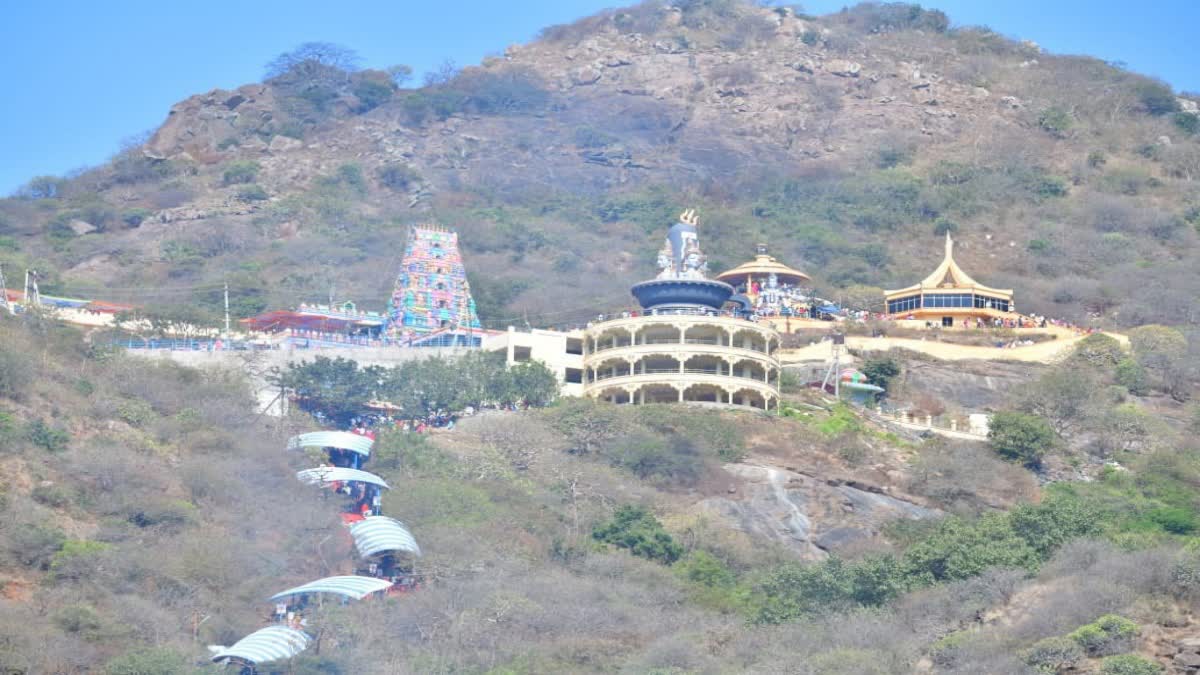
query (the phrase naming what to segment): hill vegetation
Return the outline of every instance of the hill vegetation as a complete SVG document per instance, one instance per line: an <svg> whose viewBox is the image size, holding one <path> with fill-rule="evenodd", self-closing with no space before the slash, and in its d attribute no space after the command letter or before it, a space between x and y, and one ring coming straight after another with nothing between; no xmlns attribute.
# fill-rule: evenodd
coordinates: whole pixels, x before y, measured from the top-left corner
<svg viewBox="0 0 1200 675"><path fill-rule="evenodd" d="M877 287L911 284L936 263L937 235L954 232L965 267L995 287L1016 287L1021 310L1113 325L1195 325L1200 163L1194 96L1174 92L1165 84L1090 57L1052 54L981 27L953 26L943 13L902 4L864 4L821 18L729 0L639 4L544 30L540 39L460 70L449 63L413 88L410 68L362 69L352 48L318 43L305 44L269 63L263 83L196 96L178 104L160 130L129 142L108 164L60 177L38 177L0 206L0 264L40 267L46 290L136 300L151 311L184 300L213 315L220 303L219 282L230 281L237 315L328 296L330 289L378 309L387 294L408 222L436 221L459 230L483 319L501 328L521 316L542 324L566 323L628 302L625 288L651 272L648 251L683 206L698 206L714 269L738 263L762 240L781 258L812 273L830 297L878 298Z"/></svg>
<svg viewBox="0 0 1200 675"><path fill-rule="evenodd" d="M0 265L42 269L43 291L137 301L158 327L212 321L227 279L238 316L342 291L369 305L386 297L407 224L432 219L460 231L481 314L495 325L569 323L623 303L628 284L646 276L663 228L683 206L697 206L714 268L738 262L757 240L812 274L829 297L865 299L928 272L945 232L955 233L963 266L992 286L1016 286L1021 309L1130 328L1128 349L1102 333L1085 338L1066 359L1044 366L958 363L941 367L912 352L873 355L862 364L892 403L928 414L994 411L987 444L916 436L789 381L781 414L560 399L551 372L537 363L507 369L492 355L416 360L388 370L330 358L264 375L249 354L242 368L190 370L110 349L101 339L27 313L0 316L0 671L18 673L190 673L205 670L207 644L231 644L265 621L267 596L287 586L350 570L350 547L332 506L292 477L321 458L282 450L289 435L321 426L344 426L372 400L391 400L397 419L474 407L449 433L381 432L368 467L388 481L383 510L402 519L420 542L425 586L400 598L321 607L308 619L318 645L287 667L293 673L801 672L814 674L1091 672L1147 675L1195 659L1200 591L1200 424L1197 319L1200 142L1192 95L1091 57L1055 55L913 5L866 3L822 18L730 0L681 0L622 8L544 30L538 40L461 70L448 63L413 87L411 68L363 69L352 48L310 42L271 61L262 82L181 101L160 129L129 144L105 166L35 179L0 205ZM246 374L270 377L300 403L282 420L261 415ZM977 400L969 385L1006 381Z"/></svg>
<svg viewBox="0 0 1200 675"><path fill-rule="evenodd" d="M1069 437L1052 455L1077 458L1099 451L1118 461L1091 483L1057 483L1040 500L1000 512L983 497L1024 481L975 447L903 442L841 408L775 417L662 406L621 407L575 400L520 413L492 412L464 420L451 434L386 433L379 439L371 466L392 485L384 509L403 518L421 541L426 588L393 601L325 607L311 618L322 648L297 661L297 672L446 672L773 671L803 662L810 673L902 672L927 662L938 672L1010 672L1053 663L1123 668L1194 630L1190 612L1200 592L1196 546L1200 458L1187 429L1166 421L1153 440L1119 447L1081 445ZM239 373L185 370L87 346L76 332L30 318L0 326L0 405L6 482L0 539L3 543L0 664L14 672L136 672L189 672L204 659L202 644L227 644L260 624L264 598L282 586L341 571L346 559L331 508L288 475L315 460L282 450L286 435L311 425L306 414L279 422L257 418ZM811 465L829 447L862 449L828 454L825 477L904 454L910 457L889 494L901 488L955 514L939 520L899 521L875 543L802 564L792 552L695 508L699 500L725 493L728 462ZM1084 366L1107 346L1092 340L1074 358L1074 367L1092 377L1115 377L1111 359ZM319 363L308 374L331 371Z"/></svg>

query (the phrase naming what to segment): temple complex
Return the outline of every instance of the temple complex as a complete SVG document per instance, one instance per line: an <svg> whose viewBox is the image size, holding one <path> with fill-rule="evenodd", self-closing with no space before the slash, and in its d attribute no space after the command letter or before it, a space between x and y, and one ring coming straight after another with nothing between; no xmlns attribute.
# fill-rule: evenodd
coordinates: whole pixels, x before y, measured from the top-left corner
<svg viewBox="0 0 1200 675"><path fill-rule="evenodd" d="M961 269L953 258L953 241L947 232L945 243L945 253L943 261L931 274L918 284L902 289L884 291L887 313L894 318L910 318L929 321L938 321L944 326L952 326L956 320L973 319L991 321L998 318L1011 318L1014 311L1013 290L991 288L978 283Z"/></svg>
<svg viewBox="0 0 1200 675"><path fill-rule="evenodd" d="M478 330L480 326L459 248L457 234L436 226L412 226L393 293L389 302L387 333L392 340L411 342L437 330L464 331Z"/></svg>
<svg viewBox="0 0 1200 675"><path fill-rule="evenodd" d="M630 289L643 309L589 325L582 335L583 394L615 403L635 404L677 402L703 402L771 410L778 408L780 365L775 355L781 343L778 333L770 327L747 320L745 312L724 310L735 289L723 281L706 279L707 260L700 247L695 212L686 210L669 232L657 261L660 272L655 279L636 284Z"/></svg>

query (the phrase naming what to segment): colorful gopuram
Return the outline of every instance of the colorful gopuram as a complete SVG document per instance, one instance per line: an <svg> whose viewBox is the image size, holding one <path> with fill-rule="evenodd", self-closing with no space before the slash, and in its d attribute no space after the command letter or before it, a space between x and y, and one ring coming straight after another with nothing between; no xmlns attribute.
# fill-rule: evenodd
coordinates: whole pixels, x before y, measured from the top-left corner
<svg viewBox="0 0 1200 675"><path fill-rule="evenodd" d="M479 329L480 325L459 248L457 234L436 226L411 226L407 244L392 296L389 301L387 334L390 338L399 342L415 340L435 331L446 330L450 331Z"/></svg>

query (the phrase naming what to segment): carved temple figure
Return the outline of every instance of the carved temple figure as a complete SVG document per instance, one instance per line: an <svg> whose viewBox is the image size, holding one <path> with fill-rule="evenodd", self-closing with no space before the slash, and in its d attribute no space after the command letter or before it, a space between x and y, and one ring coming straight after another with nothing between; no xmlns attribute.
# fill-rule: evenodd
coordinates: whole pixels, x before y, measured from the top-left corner
<svg viewBox="0 0 1200 675"><path fill-rule="evenodd" d="M778 279L776 274L772 272L769 275L765 287L762 292L762 304L769 306L775 306L780 304L781 300L781 291L779 287Z"/></svg>
<svg viewBox="0 0 1200 675"><path fill-rule="evenodd" d="M659 269L659 272L656 278L661 279L673 278L677 275L672 255L671 245L668 239L658 253L656 264Z"/></svg>
<svg viewBox="0 0 1200 675"><path fill-rule="evenodd" d="M656 264L659 269L658 279L705 279L707 272L707 258L699 247L697 227L699 220L694 209L688 209L681 214L677 223L671 227L663 246L658 253Z"/></svg>

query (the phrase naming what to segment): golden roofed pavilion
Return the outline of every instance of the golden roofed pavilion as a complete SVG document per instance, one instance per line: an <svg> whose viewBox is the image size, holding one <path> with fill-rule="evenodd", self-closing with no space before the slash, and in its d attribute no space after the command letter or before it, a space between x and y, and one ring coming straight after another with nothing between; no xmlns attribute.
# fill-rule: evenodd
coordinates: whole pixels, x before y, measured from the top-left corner
<svg viewBox="0 0 1200 675"><path fill-rule="evenodd" d="M947 232L945 244L945 256L942 262L931 274L918 284L902 289L884 291L888 314L902 318L910 315L919 319L940 319L943 325L950 325L955 318L971 317L992 318L1013 312L1013 289L996 289L980 284L960 268L953 257L953 241Z"/></svg>
<svg viewBox="0 0 1200 675"><path fill-rule="evenodd" d="M803 285L810 281L810 277L801 271L791 268L767 254L765 245L760 244L757 249L757 253L754 260L746 262L718 275L717 279L736 287L740 286L752 279L757 279L765 282L773 273L779 283L791 285Z"/></svg>

